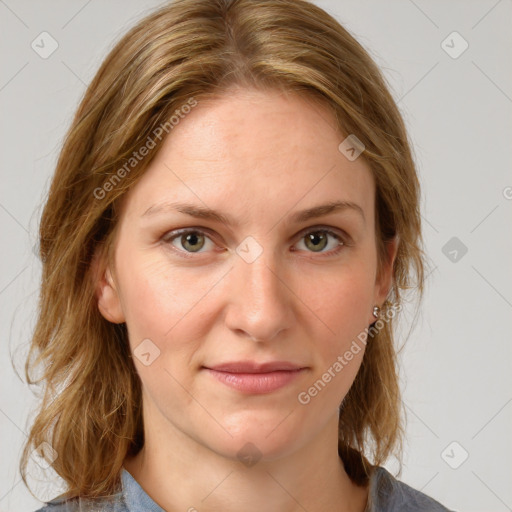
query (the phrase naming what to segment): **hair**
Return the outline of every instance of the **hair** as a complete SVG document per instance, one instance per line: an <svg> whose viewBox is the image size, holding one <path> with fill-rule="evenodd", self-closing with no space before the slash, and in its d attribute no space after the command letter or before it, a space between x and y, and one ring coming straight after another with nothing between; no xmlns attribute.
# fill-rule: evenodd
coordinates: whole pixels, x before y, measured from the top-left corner
<svg viewBox="0 0 512 512"><path fill-rule="evenodd" d="M341 134L354 134L366 146L361 156L368 165L375 182L375 224L379 274L387 258L386 246L396 238L399 246L392 270L393 282L382 312L403 303L403 293L411 289L420 299L423 293L425 260L422 245L419 183L405 124L384 77L368 53L340 23L316 5L305 0L177 0L155 10L129 30L111 50L84 94L64 140L40 221L39 246L42 270L37 319L24 368L27 383L40 385L43 392L21 456L20 470L25 486L29 456L35 448L65 482L68 496L103 497L118 491L124 458L137 454L144 444L141 382L135 368L129 346L126 325L108 322L98 310L92 261L99 254L110 263L122 198L138 181L164 141L155 136L160 126L169 126L169 119L191 102L218 98L234 87L281 91L321 102L335 115ZM380 329L371 330L361 366L339 412L339 452L349 476L359 485L367 482L373 468L394 454L400 462L405 433L393 325L400 315L391 315ZM151 139L155 148L134 164L133 154ZM42 447L46 441L57 454L55 461ZM39 377L31 373L42 367Z"/></svg>

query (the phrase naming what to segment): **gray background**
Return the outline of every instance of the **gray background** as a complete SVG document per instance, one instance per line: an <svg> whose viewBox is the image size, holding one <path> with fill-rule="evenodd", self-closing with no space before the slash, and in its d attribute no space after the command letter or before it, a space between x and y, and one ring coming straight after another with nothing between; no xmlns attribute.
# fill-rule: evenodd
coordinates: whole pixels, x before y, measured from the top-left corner
<svg viewBox="0 0 512 512"><path fill-rule="evenodd" d="M402 354L402 384L408 420L403 473L400 479L456 510L496 512L512 510L512 379L511 375L512 241L511 232L512 187L510 139L512 130L511 23L511 0L452 1L372 0L317 0L317 4L332 14L356 36L383 69L406 120L414 146L423 189L424 236L432 264L425 300L417 323ZM11 355L20 374L35 317L40 265L33 252L41 207L64 135L81 96L109 48L131 24L161 2L153 1L49 1L39 2L0 0L0 25L1 185L0 194L1 256L0 291L1 364L0 381L0 512L34 510L41 505L26 491L16 468L35 402L32 392L18 377L10 364ZM30 45L45 30L58 42L58 50L43 60ZM54 485L35 485L42 497L52 498L62 489L56 478ZM385 466L394 471L397 462L391 459ZM466 40L470 47L455 59Z"/></svg>

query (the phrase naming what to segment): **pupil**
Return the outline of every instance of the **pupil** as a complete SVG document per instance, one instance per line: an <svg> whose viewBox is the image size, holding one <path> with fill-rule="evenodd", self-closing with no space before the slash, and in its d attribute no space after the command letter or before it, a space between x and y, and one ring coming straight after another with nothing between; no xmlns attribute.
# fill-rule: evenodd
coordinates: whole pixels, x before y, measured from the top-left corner
<svg viewBox="0 0 512 512"><path fill-rule="evenodd" d="M326 241L326 237L324 233L323 233L319 235L317 234L310 234L308 237L308 242L313 243L312 248L314 249L318 249L318 248L322 249L325 247Z"/></svg>
<svg viewBox="0 0 512 512"><path fill-rule="evenodd" d="M193 233L191 234L187 234L185 237L185 244L189 246L188 249L190 249L195 252L195 251L199 250L202 246L200 243L197 247L199 238L197 234Z"/></svg>

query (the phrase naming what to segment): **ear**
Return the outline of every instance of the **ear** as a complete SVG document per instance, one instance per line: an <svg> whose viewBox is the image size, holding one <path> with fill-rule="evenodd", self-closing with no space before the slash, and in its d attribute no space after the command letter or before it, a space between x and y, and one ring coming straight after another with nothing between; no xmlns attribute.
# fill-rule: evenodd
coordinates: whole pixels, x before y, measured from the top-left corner
<svg viewBox="0 0 512 512"><path fill-rule="evenodd" d="M99 250L94 254L91 266L94 283L95 293L95 297L97 301L99 311L105 319L113 323L121 323L125 322L125 317L122 308L118 290L114 281L110 267L107 263L103 251Z"/></svg>
<svg viewBox="0 0 512 512"><path fill-rule="evenodd" d="M380 272L376 280L374 296L374 304L381 307L387 298L391 289L393 281L393 272L394 262L397 254L399 243L399 238L397 234L391 241L385 243L386 255L386 260L382 262ZM372 315L371 323L375 321L375 319Z"/></svg>

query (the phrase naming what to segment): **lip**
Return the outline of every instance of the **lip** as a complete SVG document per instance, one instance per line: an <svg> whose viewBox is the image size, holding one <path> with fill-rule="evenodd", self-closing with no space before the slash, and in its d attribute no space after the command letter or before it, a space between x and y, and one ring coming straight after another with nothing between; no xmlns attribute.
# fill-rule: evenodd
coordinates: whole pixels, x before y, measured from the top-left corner
<svg viewBox="0 0 512 512"><path fill-rule="evenodd" d="M264 394L273 392L284 387L292 382L307 370L307 368L293 363L280 361L264 363L257 363L249 361L241 361L221 364L211 367L203 367L209 374L222 383L231 388L247 394Z"/></svg>
<svg viewBox="0 0 512 512"><path fill-rule="evenodd" d="M301 365L286 361L272 361L260 363L253 361L245 360L247 361L240 361L228 362L206 367L209 369L223 372L236 373L266 373L278 371L291 371L306 368Z"/></svg>

